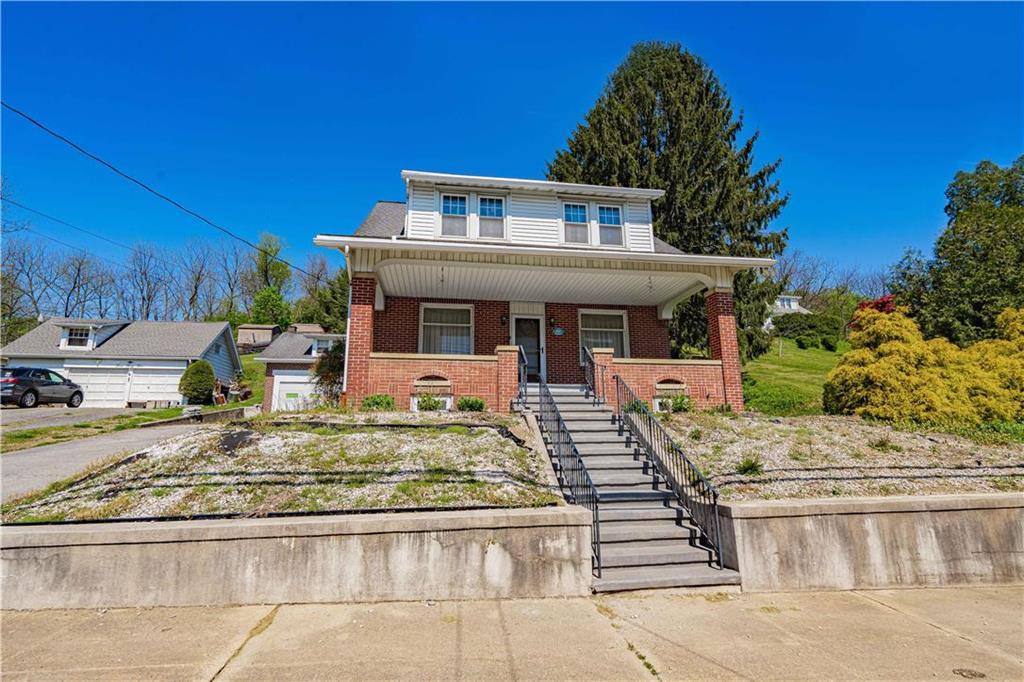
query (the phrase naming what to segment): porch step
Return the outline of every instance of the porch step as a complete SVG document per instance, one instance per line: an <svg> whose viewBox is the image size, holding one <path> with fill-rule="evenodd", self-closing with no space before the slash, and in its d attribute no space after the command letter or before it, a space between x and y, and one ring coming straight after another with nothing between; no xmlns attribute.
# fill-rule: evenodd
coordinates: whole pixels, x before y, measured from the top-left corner
<svg viewBox="0 0 1024 682"><path fill-rule="evenodd" d="M632 456L635 450L634 445L627 446L624 438L620 440L611 442L584 442L576 441L577 449L582 457L622 456L627 455Z"/></svg>
<svg viewBox="0 0 1024 682"><path fill-rule="evenodd" d="M619 438L618 426L607 419L572 419L574 420L565 419L566 426L569 430L575 440L577 436L586 433L597 433L606 434L611 438L615 439Z"/></svg>
<svg viewBox="0 0 1024 682"><path fill-rule="evenodd" d="M604 568L600 578L593 580L592 589L596 592L609 592L646 589L682 587L706 587L740 585L740 573L727 568L719 569L712 566L696 565L667 565L665 566L619 567Z"/></svg>
<svg viewBox="0 0 1024 682"><path fill-rule="evenodd" d="M600 537L602 545L612 543L665 540L677 540L689 543L694 542L699 538L699 533L693 526L670 523L665 523L659 520L643 521L613 521L602 518L600 526Z"/></svg>
<svg viewBox="0 0 1024 682"><path fill-rule="evenodd" d="M602 566L607 568L681 564L697 564L710 565L711 553L707 550L680 542L661 544L642 542L622 542L609 544L601 543L601 558Z"/></svg>
<svg viewBox="0 0 1024 682"><path fill-rule="evenodd" d="M656 506L640 507L619 506L612 504L601 504L599 511L602 533L606 522L632 522L655 521L683 522L688 518L684 510L677 507L667 507L660 504Z"/></svg>
<svg viewBox="0 0 1024 682"><path fill-rule="evenodd" d="M659 486L664 486L663 478L637 471L593 470L589 472L594 484L600 492L612 487L634 489L655 489Z"/></svg>

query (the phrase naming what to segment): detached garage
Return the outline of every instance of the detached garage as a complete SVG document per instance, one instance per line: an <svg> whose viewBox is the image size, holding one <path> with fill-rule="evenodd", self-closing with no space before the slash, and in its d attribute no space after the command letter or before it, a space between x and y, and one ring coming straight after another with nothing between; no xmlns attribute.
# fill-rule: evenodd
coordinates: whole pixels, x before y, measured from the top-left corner
<svg viewBox="0 0 1024 682"><path fill-rule="evenodd" d="M297 411L312 406L316 400L313 368L319 356L338 343L344 343L345 335L341 334L288 332L279 335L255 360L266 364L263 411Z"/></svg>
<svg viewBox="0 0 1024 682"><path fill-rule="evenodd" d="M187 366L200 358L210 362L218 379L227 386L241 371L241 362L228 323L131 321L52 318L0 350L5 365L49 368L81 385L85 396L83 407L169 406L182 404L183 398L178 391L178 383Z"/></svg>

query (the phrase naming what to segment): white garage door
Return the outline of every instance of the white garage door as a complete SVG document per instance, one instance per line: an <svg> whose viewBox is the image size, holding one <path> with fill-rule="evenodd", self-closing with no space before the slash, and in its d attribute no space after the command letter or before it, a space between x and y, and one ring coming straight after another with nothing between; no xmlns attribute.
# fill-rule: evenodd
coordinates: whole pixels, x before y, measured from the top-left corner
<svg viewBox="0 0 1024 682"><path fill-rule="evenodd" d="M272 410L279 411L297 411L312 406L314 399L314 390L315 386L312 378L307 372L295 370L276 370L274 377L274 393L272 403Z"/></svg>
<svg viewBox="0 0 1024 682"><path fill-rule="evenodd" d="M124 407L126 403L126 393L128 372L127 368L109 367L73 367L65 370L65 375L83 387L84 397L83 407Z"/></svg>
<svg viewBox="0 0 1024 682"><path fill-rule="evenodd" d="M182 397L178 390L178 385L184 368L153 368L137 367L133 370L128 401L133 403L140 402L167 402L175 404L182 402Z"/></svg>

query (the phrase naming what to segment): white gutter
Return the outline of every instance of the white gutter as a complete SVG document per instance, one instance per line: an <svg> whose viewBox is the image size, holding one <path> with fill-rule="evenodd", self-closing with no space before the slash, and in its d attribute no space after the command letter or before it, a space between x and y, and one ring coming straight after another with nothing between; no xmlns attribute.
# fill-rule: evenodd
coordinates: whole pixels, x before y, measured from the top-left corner
<svg viewBox="0 0 1024 682"><path fill-rule="evenodd" d="M568 194L609 197L634 198L653 200L663 196L666 191L658 189L618 187L511 178L451 174L408 170L402 170L401 177L407 182L419 182L466 187L475 187L540 191Z"/></svg>
<svg viewBox="0 0 1024 682"><path fill-rule="evenodd" d="M343 249L347 261L350 248L376 248L386 250L401 250L406 249L436 252L467 253L505 255L533 255L592 258L613 261L631 261L665 263L684 265L719 266L746 269L768 267L774 264L774 259L768 258L717 256L694 254L662 254L651 252L625 251L621 250L574 249L500 244L466 243L442 241L365 237L319 234L314 239L314 244L322 247Z"/></svg>

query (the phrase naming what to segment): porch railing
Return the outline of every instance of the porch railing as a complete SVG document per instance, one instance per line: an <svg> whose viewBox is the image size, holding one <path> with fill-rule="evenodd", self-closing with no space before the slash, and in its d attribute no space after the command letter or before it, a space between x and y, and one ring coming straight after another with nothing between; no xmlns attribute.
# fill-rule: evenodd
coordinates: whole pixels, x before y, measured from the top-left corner
<svg viewBox="0 0 1024 682"><path fill-rule="evenodd" d="M595 403L605 403L604 391L605 379L605 367L598 368L591 349L584 346L584 374L586 387L587 397L592 397Z"/></svg>
<svg viewBox="0 0 1024 682"><path fill-rule="evenodd" d="M660 473L665 476L683 506L690 515L693 523L701 533L703 541L714 551L714 562L718 568L722 568L719 499L719 492L707 479L695 464L690 461L679 444L671 437L648 407L620 376L616 374L616 413L621 429L628 428L631 435L648 453Z"/></svg>
<svg viewBox="0 0 1024 682"><path fill-rule="evenodd" d="M518 348L518 381L517 400L520 408L524 408L526 404L527 396L528 368L528 360L524 348L520 345Z"/></svg>
<svg viewBox="0 0 1024 682"><path fill-rule="evenodd" d="M568 491L568 501L582 506L592 511L592 565L597 577L601 577L599 494L588 472L584 462L546 383L542 378L539 382L539 423L547 439L550 452L557 465L557 477L563 491Z"/></svg>

